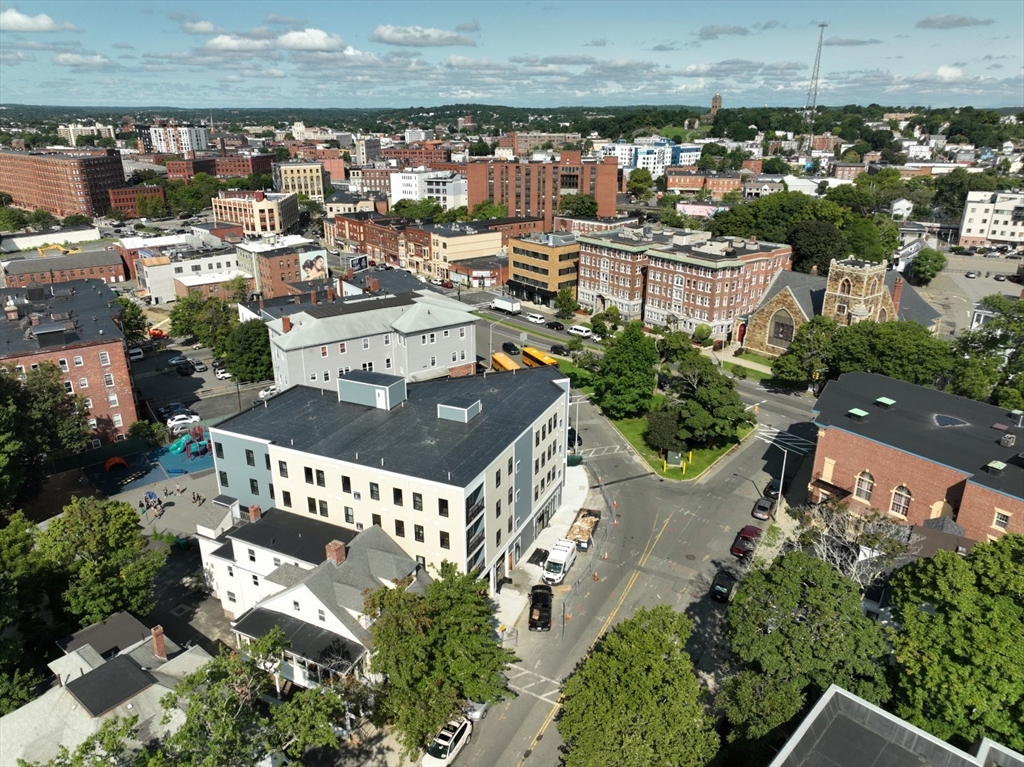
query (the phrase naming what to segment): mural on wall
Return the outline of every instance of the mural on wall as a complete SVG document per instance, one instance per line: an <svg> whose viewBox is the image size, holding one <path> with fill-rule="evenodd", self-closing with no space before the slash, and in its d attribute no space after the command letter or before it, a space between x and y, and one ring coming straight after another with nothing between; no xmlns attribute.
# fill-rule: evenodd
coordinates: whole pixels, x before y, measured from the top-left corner
<svg viewBox="0 0 1024 767"><path fill-rule="evenodd" d="M303 270L303 280L316 280L328 278L329 274L328 268L324 255L318 255L313 258L304 261L302 266Z"/></svg>

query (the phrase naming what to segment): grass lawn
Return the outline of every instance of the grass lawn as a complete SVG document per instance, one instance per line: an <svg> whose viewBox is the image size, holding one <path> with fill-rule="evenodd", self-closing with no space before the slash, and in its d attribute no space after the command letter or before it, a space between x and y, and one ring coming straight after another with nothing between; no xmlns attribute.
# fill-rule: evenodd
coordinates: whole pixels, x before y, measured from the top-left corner
<svg viewBox="0 0 1024 767"><path fill-rule="evenodd" d="M738 444L739 440L734 440L722 445L706 449L693 450L693 460L687 464L685 475L679 467L673 467L663 470L663 462L656 451L647 446L643 438L647 425L645 416L611 421L616 427L659 476L674 480L691 480L696 479L731 448ZM747 426L740 430L740 441L752 431L755 426Z"/></svg>
<svg viewBox="0 0 1024 767"><path fill-rule="evenodd" d="M746 377L750 379L763 382L772 379L772 374L764 372L747 367L737 363L723 361L722 365L723 369L731 373L738 369L742 370Z"/></svg>
<svg viewBox="0 0 1024 767"><path fill-rule="evenodd" d="M561 372L567 375L572 374L580 376L585 380L592 375L568 360L558 359L558 366ZM593 395L594 391L593 385L585 385L577 389L588 396Z"/></svg>
<svg viewBox="0 0 1024 767"><path fill-rule="evenodd" d="M739 355L739 359L743 359L766 366L770 368L774 360L773 358L769 358L752 352L746 352L746 351Z"/></svg>

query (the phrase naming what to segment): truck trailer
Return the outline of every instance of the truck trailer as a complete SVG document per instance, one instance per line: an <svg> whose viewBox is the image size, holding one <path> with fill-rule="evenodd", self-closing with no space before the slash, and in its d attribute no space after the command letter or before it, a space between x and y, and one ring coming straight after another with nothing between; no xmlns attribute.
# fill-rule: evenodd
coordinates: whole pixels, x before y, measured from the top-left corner
<svg viewBox="0 0 1024 767"><path fill-rule="evenodd" d="M492 301L491 308L494 310L503 312L510 315L517 315L521 313L521 302L510 297L503 296L497 297Z"/></svg>

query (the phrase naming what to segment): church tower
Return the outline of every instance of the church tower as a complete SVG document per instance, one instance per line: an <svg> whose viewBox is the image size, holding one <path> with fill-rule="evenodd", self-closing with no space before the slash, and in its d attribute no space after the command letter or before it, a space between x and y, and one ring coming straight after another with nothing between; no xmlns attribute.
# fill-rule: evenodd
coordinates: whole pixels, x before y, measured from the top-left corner
<svg viewBox="0 0 1024 767"><path fill-rule="evenodd" d="M851 325L864 320L883 322L897 319L891 295L885 285L886 265L852 258L839 261L833 259L830 266L821 315L830 317L840 324Z"/></svg>
<svg viewBox="0 0 1024 767"><path fill-rule="evenodd" d="M715 116L722 106L722 97L716 93L713 97L711 103L710 115Z"/></svg>

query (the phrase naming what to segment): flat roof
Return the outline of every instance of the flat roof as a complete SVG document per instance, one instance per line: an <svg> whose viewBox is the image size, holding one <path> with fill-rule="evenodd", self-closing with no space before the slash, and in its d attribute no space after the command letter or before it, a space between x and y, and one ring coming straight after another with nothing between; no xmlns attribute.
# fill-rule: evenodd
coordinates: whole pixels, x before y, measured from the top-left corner
<svg viewBox="0 0 1024 767"><path fill-rule="evenodd" d="M66 688L89 712L93 717L97 717L136 695L154 683L153 677L141 669L137 663L129 656L118 656L86 674L67 683Z"/></svg>
<svg viewBox="0 0 1024 767"><path fill-rule="evenodd" d="M114 265L118 266L123 265L123 261L119 253L115 251L97 250L99 251L87 251L76 254L44 257L37 254L22 258L15 258L9 261L4 269L9 274L16 275L52 271L64 271L75 269Z"/></svg>
<svg viewBox="0 0 1024 767"><path fill-rule="evenodd" d="M235 244L235 248L255 253L262 253L282 249L296 248L303 245L315 245L314 241L308 239L300 235L279 235L274 238L272 242L265 242L261 240L256 240L241 242ZM323 250L323 248L317 248L316 249Z"/></svg>
<svg viewBox="0 0 1024 767"><path fill-rule="evenodd" d="M332 400L322 389L303 386L290 388L261 406L239 414L211 429L272 442L294 450L460 487L472 481L520 434L565 393L563 388L554 382L565 378L559 370L545 367L505 374L467 377L407 384L407 400L389 411ZM481 400L482 411L467 424L438 418L437 405L466 399Z"/></svg>

